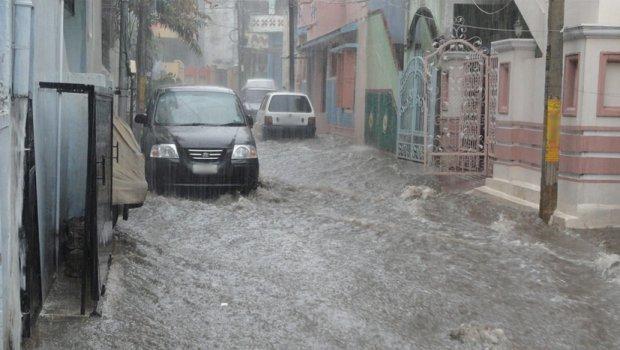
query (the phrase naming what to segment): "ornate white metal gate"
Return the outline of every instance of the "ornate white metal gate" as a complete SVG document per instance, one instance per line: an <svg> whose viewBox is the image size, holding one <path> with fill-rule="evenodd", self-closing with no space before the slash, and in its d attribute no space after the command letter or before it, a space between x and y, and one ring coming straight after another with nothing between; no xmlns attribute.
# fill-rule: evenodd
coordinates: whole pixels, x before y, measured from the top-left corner
<svg viewBox="0 0 620 350"><path fill-rule="evenodd" d="M398 157L425 163L439 173L489 173L494 140L494 135L497 81L497 59L480 49L478 40L465 40L462 36L446 40L442 39L435 42L436 50L422 58L417 56L411 60L401 77L397 148Z"/></svg>

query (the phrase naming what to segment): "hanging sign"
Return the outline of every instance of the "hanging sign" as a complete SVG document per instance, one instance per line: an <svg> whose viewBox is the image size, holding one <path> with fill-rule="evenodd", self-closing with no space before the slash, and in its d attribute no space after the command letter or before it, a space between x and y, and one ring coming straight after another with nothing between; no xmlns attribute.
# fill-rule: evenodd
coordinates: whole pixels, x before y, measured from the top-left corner
<svg viewBox="0 0 620 350"><path fill-rule="evenodd" d="M255 15L251 17L249 23L249 31L259 33L283 32L285 27L285 17L278 15Z"/></svg>

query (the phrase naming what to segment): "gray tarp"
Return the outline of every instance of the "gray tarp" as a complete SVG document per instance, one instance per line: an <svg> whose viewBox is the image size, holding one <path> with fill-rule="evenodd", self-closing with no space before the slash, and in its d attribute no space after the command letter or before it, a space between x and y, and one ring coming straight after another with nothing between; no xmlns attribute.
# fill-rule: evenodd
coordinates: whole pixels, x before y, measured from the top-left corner
<svg viewBox="0 0 620 350"><path fill-rule="evenodd" d="M114 159L113 166L113 205L126 204L138 204L143 203L146 197L147 189L147 183L145 177L145 159L137 142L129 126L119 118L115 116L114 121L113 146L118 144L118 150L114 150L118 155L118 162Z"/></svg>

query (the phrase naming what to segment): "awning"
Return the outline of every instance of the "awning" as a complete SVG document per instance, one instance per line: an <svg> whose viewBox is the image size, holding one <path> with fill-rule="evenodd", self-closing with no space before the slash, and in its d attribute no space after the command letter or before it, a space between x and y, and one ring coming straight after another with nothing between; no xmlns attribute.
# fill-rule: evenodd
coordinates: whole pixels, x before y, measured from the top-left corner
<svg viewBox="0 0 620 350"><path fill-rule="evenodd" d="M297 47L299 50L303 50L322 44L326 43L336 38L341 35L355 31L359 28L357 22L353 22L347 24L342 27L320 37L311 40Z"/></svg>
<svg viewBox="0 0 620 350"><path fill-rule="evenodd" d="M349 49L357 50L358 46L358 44L356 43L346 43L330 49L329 52L334 53L338 53L343 51Z"/></svg>

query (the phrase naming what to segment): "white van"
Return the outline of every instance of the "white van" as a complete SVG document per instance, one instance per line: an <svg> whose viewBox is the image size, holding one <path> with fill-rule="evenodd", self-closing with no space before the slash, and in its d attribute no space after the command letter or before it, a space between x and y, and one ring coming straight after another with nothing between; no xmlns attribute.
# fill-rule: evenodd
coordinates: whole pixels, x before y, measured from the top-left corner
<svg viewBox="0 0 620 350"><path fill-rule="evenodd" d="M307 95L301 93L291 92L273 92L266 95L257 113L257 124L262 130L262 136L263 140L269 139L276 135L301 135L305 137L314 137L316 132L316 119L312 105Z"/></svg>
<svg viewBox="0 0 620 350"><path fill-rule="evenodd" d="M276 86L274 80L270 79L248 79L245 85L242 89L240 95L241 99L246 110L252 118L256 118L256 113L265 95L270 92L277 91Z"/></svg>
<svg viewBox="0 0 620 350"><path fill-rule="evenodd" d="M260 78L262 79L248 79L245 84L244 89L257 89L276 90L277 88L274 80L270 79L264 79Z"/></svg>

